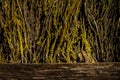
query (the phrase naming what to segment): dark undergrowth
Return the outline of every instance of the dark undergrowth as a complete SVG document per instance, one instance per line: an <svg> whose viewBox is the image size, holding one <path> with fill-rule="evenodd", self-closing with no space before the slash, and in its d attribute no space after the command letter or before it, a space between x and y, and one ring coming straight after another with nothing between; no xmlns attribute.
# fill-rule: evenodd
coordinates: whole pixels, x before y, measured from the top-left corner
<svg viewBox="0 0 120 80"><path fill-rule="evenodd" d="M120 60L120 44L119 46L120 40L120 21L119 17L120 13L119 0L64 0L0 0L0 63L73 63L86 62L90 63L101 62L119 62Z"/></svg>

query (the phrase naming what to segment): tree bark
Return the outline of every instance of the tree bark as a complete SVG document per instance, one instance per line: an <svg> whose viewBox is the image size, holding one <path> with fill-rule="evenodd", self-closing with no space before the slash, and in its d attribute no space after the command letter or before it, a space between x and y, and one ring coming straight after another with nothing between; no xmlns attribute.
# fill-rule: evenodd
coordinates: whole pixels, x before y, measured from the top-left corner
<svg viewBox="0 0 120 80"><path fill-rule="evenodd" d="M5 80L7 79L12 80L10 79L16 80L21 79L19 80L25 79L29 80L33 79L46 80L119 80L120 78L120 63L98 63L92 64L81 63L77 64L0 64L0 78L1 80Z"/></svg>

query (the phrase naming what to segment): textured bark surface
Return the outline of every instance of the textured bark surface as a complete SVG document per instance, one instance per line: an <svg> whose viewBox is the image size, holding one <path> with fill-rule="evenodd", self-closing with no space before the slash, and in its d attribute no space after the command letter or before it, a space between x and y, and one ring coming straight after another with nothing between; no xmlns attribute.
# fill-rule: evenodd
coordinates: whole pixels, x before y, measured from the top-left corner
<svg viewBox="0 0 120 80"><path fill-rule="evenodd" d="M78 64L0 64L0 80L5 80L7 79L12 80L10 79L15 80L21 80L25 79L29 80L31 79L48 80L120 80L120 63L102 63L90 64L80 63Z"/></svg>

